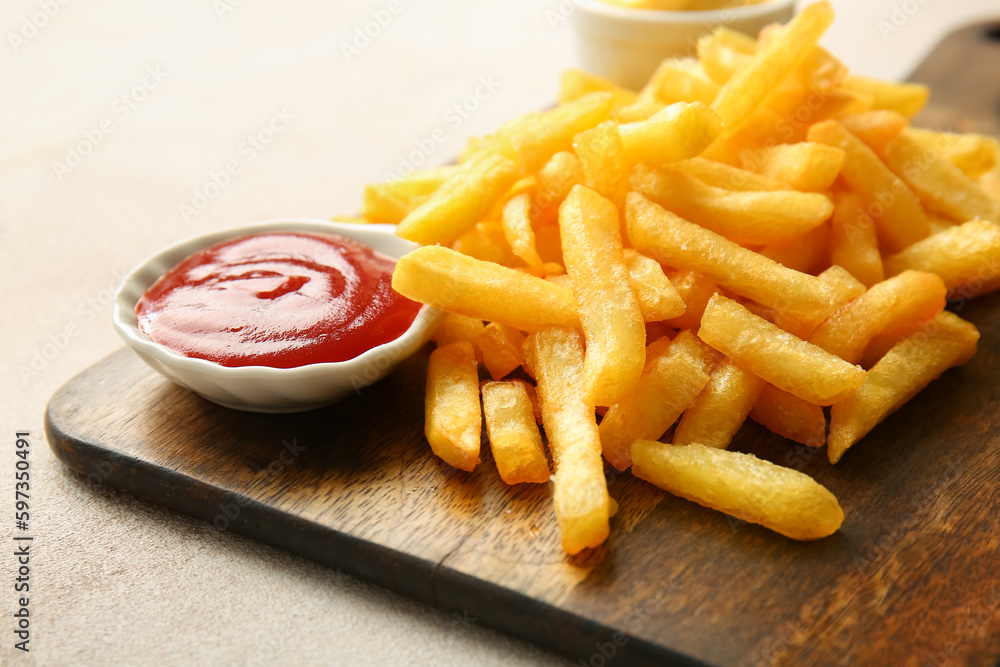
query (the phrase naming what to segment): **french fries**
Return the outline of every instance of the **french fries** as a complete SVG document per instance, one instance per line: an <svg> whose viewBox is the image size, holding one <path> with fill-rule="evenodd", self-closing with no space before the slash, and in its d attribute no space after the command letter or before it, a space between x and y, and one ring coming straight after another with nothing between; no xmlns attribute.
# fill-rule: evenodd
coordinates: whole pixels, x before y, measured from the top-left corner
<svg viewBox="0 0 1000 667"><path fill-rule="evenodd" d="M717 294L709 302L702 319L698 335L705 342L771 384L815 405L830 405L861 384L866 376L864 370L786 332L732 300Z"/></svg>
<svg viewBox="0 0 1000 667"><path fill-rule="evenodd" d="M746 521L758 524L797 540L814 540L833 534L843 522L844 513L834 495L807 475L757 458L749 454L733 452L697 444L678 446L638 439L632 446L633 474L671 493Z"/></svg>
<svg viewBox="0 0 1000 667"><path fill-rule="evenodd" d="M995 138L915 129L908 120L927 102L927 88L859 77L817 43L833 16L828 2L816 2L785 26L769 26L755 40L720 26L698 43L698 58L667 59L637 93L576 69L564 74L556 108L511 119L490 136L470 140L458 166L424 170L364 189L364 219L397 225L397 234L424 245L398 260L392 286L403 295L446 311L428 366L424 429L432 451L452 466L468 471L478 463L483 420L500 479L509 484L551 482L552 501L565 552L572 555L606 541L617 504L609 495L603 466L626 470L673 493L800 540L818 539L837 530L845 515L833 495L807 475L728 450L748 417L780 436L811 447L827 446L831 463L941 372L972 357L979 337L975 327L944 310L946 297L966 299L1000 288L1000 166Z"/></svg>
<svg viewBox="0 0 1000 667"><path fill-rule="evenodd" d="M642 371L645 359L645 334L644 321L632 287L619 233L618 211L613 204L589 188L576 186L560 208L559 221L567 272L578 303L580 319L587 344L584 372L584 400L592 406L611 406L634 386ZM602 262L592 261L600 254Z"/></svg>
<svg viewBox="0 0 1000 667"><path fill-rule="evenodd" d="M543 483L549 480L549 468L540 433L534 417L532 402L526 389L525 383L517 381L487 382L482 387L483 412L492 453L501 479L507 484L530 483Z"/></svg>
<svg viewBox="0 0 1000 667"><path fill-rule="evenodd" d="M581 398L583 390L584 350L582 338L575 330L557 327L544 327L529 339L534 348L534 359L543 423L556 470L552 477L554 510L561 530L563 548L569 554L575 554L585 548L600 545L609 534L610 501L601 456L601 442L592 406L587 405Z"/></svg>
<svg viewBox="0 0 1000 667"><path fill-rule="evenodd" d="M437 348L432 354L428 364L425 418L425 434L433 452L448 464L465 471L471 471L480 461L480 437L482 422L475 354L471 343L460 341Z"/></svg>

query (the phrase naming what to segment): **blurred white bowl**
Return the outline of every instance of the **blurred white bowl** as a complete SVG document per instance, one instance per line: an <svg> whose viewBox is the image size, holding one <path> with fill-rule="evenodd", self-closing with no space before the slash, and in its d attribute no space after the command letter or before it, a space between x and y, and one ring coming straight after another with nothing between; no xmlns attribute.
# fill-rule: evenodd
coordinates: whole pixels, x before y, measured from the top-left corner
<svg viewBox="0 0 1000 667"><path fill-rule="evenodd" d="M794 12L794 0L769 0L756 4L724 9L697 11L670 11L624 8L596 0L577 0L578 6L574 14L580 65L583 70L606 78L625 88L639 91L665 57L694 56L698 38L721 25L754 36L766 25L791 19Z"/></svg>
<svg viewBox="0 0 1000 667"><path fill-rule="evenodd" d="M286 369L260 366L226 367L207 360L183 356L154 341L138 329L135 306L144 293L160 276L193 253L222 241L263 232L333 233L359 241L379 252L397 259L418 245L395 236L391 225L337 223L323 220L298 219L260 222L208 233L182 241L151 256L128 274L116 294L113 309L113 321L116 331L146 364L165 377L220 405L240 410L271 413L299 412L323 406L373 383L390 373L400 362L414 353L428 340L443 313L427 306L423 307L409 329L397 339L371 349L349 361L321 363Z"/></svg>

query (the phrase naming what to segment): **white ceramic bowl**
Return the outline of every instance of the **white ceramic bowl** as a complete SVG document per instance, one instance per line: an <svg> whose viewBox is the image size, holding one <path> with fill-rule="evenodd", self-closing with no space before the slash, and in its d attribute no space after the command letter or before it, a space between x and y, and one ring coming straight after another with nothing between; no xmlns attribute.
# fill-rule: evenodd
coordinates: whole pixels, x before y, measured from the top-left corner
<svg viewBox="0 0 1000 667"><path fill-rule="evenodd" d="M403 360L419 349L428 340L443 312L424 306L411 326L401 337L372 349L353 359L342 362L321 363L286 369L259 366L227 367L205 360L183 356L155 342L138 329L135 306L146 290L163 274L192 253L222 241L252 234L272 231L333 233L359 241L380 252L396 259L418 246L394 235L394 226L339 223L321 220L298 219L260 222L208 233L182 241L151 256L129 273L116 293L113 309L113 320L116 331L147 365L165 377L220 405L246 411L274 413L298 412L323 406L373 383L387 375Z"/></svg>
<svg viewBox="0 0 1000 667"><path fill-rule="evenodd" d="M694 55L698 38L711 32L720 25L755 36L766 25L791 19L794 12L794 0L766 0L762 3L727 9L696 11L668 11L624 8L595 0L577 0L578 6L573 18L577 34L578 55L582 69L609 79L619 85L634 90L640 90L664 58Z"/></svg>

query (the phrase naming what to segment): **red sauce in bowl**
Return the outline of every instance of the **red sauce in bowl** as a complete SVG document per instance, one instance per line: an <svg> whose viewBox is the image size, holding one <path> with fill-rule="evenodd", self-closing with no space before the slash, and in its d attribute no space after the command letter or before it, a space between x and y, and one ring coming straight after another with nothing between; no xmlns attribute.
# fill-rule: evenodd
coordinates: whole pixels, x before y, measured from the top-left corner
<svg viewBox="0 0 1000 667"><path fill-rule="evenodd" d="M189 256L151 285L135 307L139 329L153 340L182 355L209 360L224 366L261 366L291 368L315 363L345 361L402 335L415 319L421 306L391 290L391 277L396 261L356 241L332 234L279 232L257 234L220 243Z"/></svg>

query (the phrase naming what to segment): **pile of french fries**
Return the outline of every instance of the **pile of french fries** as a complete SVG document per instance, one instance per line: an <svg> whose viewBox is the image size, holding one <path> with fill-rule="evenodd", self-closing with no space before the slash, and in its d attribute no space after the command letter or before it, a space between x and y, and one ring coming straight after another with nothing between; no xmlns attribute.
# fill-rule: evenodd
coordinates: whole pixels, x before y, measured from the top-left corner
<svg viewBox="0 0 1000 667"><path fill-rule="evenodd" d="M470 471L479 463L483 420L498 473L507 484L552 482L554 508L567 554L602 544L617 505L608 492L604 466L626 470L672 493L800 540L816 539L836 532L845 517L834 495L807 475L727 448L747 417L788 439L827 450L831 463L946 369L970 360L980 338L975 326L944 310L947 297L970 298L1000 287L1000 175L994 138L916 129L908 121L927 102L927 88L857 77L817 43L834 18L828 2L809 5L788 24L767 27L756 40L721 26L698 43L698 58L666 60L639 93L576 70L564 74L557 108L512 119L491 136L471 140L458 165L425 170L365 189L364 218L398 225L397 234L423 245L399 260L392 283L398 293L449 312L436 335L427 375L425 434L435 454L454 467Z"/></svg>

